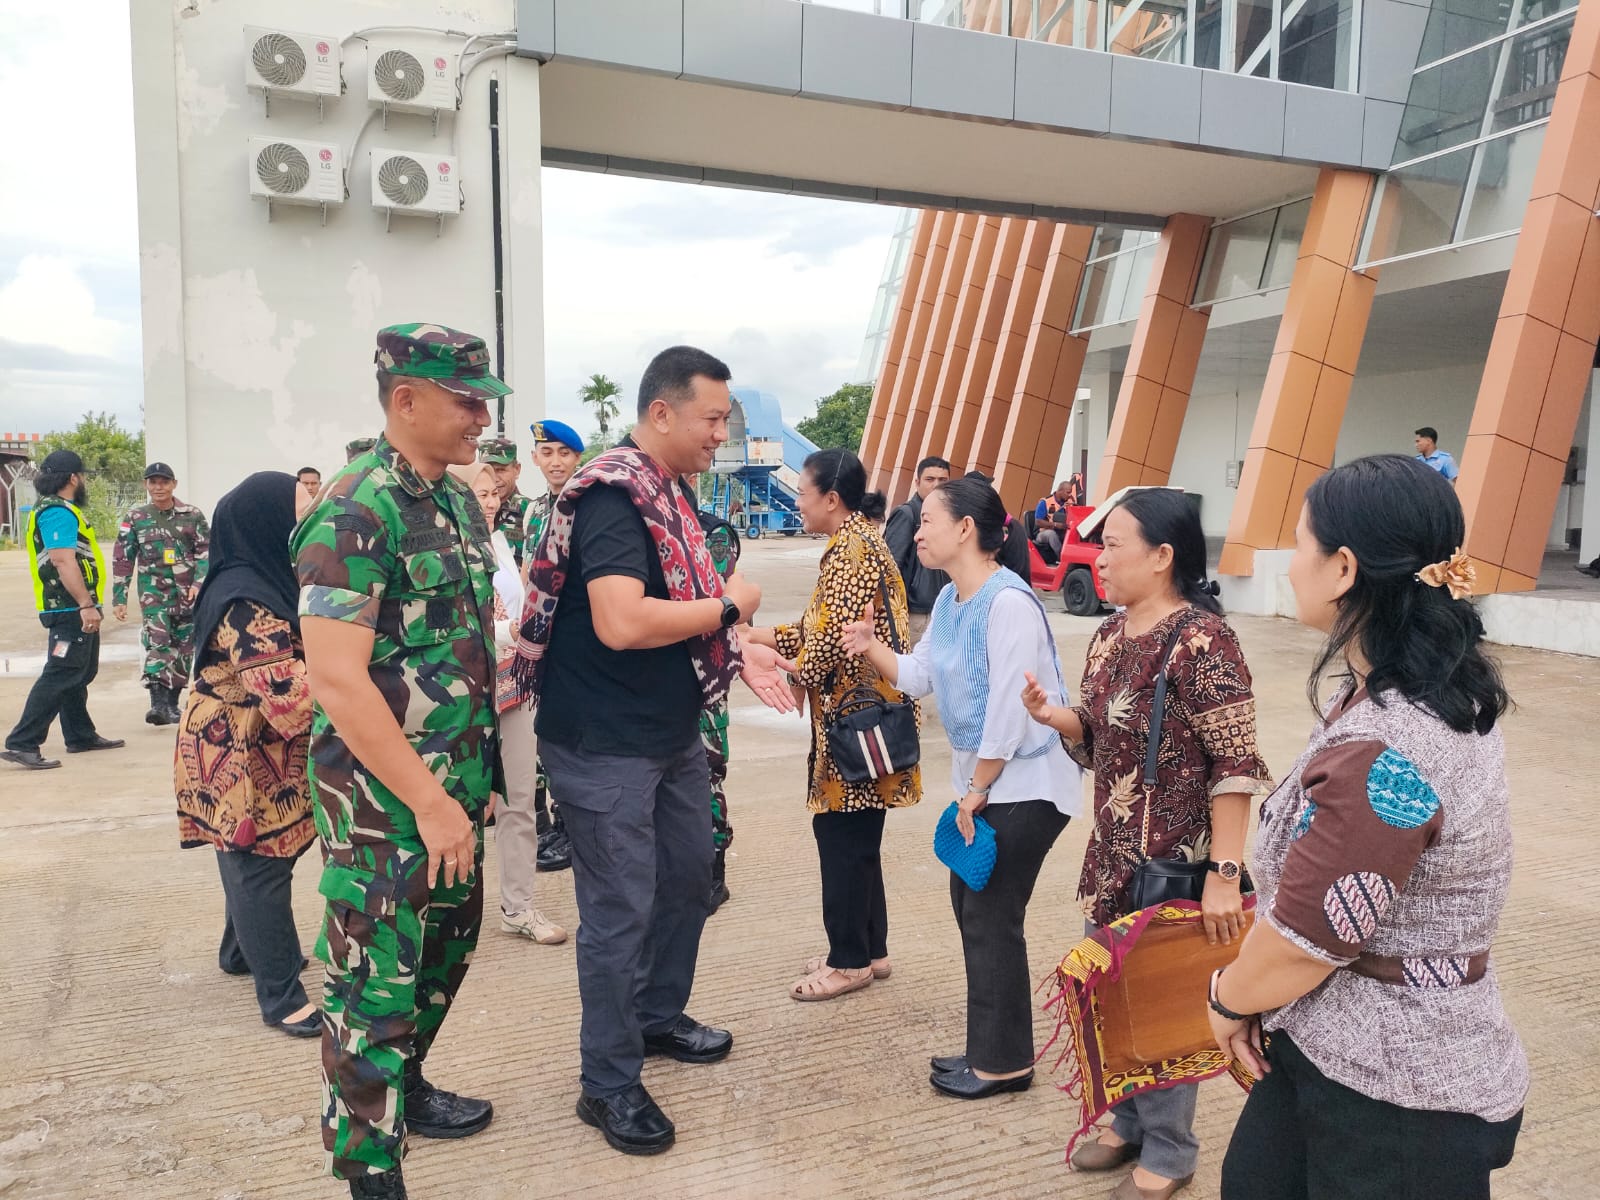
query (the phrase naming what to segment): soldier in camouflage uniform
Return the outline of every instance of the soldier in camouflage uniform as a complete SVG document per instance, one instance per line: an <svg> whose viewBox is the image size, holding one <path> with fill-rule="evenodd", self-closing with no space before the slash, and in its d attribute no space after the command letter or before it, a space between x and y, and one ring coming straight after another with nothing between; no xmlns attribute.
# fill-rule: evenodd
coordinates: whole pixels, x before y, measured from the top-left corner
<svg viewBox="0 0 1600 1200"><path fill-rule="evenodd" d="M347 465L357 458L372 450L376 443L376 438L364 437L351 440L345 447Z"/></svg>
<svg viewBox="0 0 1600 1200"><path fill-rule="evenodd" d="M119 622L126 621L129 589L137 568L144 652L143 684L150 691L151 701L145 720L154 725L175 724L180 718L177 699L188 680L193 654L193 602L208 569L209 527L201 509L176 499L173 469L163 462L150 463L143 476L150 502L134 507L121 522L113 551L113 612Z"/></svg>
<svg viewBox="0 0 1600 1200"><path fill-rule="evenodd" d="M714 857L710 909L714 914L731 896L725 881L727 849L733 838L725 787L730 755L728 730L730 722L728 699L702 710L699 723L700 734L706 753L710 777L710 798L713 832ZM730 523L701 512L699 516L713 560L720 574L726 579L736 568L740 550L739 536Z"/></svg>
<svg viewBox="0 0 1600 1200"><path fill-rule="evenodd" d="M516 443L502 437L482 440L479 447L479 460L493 469L501 503L493 528L504 533L518 566L522 566L527 526L527 516L532 500L517 489L521 470Z"/></svg>
<svg viewBox="0 0 1600 1200"><path fill-rule="evenodd" d="M444 467L472 461L474 444L489 420L486 400L510 391L490 373L482 340L435 324L390 326L378 334L379 391L387 417L385 436L331 479L293 538L308 668L315 697L310 768L315 817L326 860L320 889L328 904L317 954L326 962L323 1049L323 1141L330 1173L349 1182L352 1197L405 1197L401 1166L408 1135L455 1138L478 1132L492 1120L492 1104L437 1089L422 1077L422 1065L469 967L482 921L483 816L499 772L494 704L493 551L482 509Z"/></svg>

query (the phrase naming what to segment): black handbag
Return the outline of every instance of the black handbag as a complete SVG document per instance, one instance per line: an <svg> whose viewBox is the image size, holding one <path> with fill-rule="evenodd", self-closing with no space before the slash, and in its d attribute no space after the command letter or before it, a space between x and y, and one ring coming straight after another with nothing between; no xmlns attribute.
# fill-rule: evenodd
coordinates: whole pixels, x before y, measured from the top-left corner
<svg viewBox="0 0 1600 1200"><path fill-rule="evenodd" d="M851 688L836 703L825 728L828 750L841 778L848 783L869 783L916 766L921 754L915 707L911 701L888 701L870 684ZM903 654L901 639L895 625L884 579L880 575L879 596L889 622L891 650Z"/></svg>
<svg viewBox="0 0 1600 1200"><path fill-rule="evenodd" d="M1152 859L1141 852L1142 860L1136 868L1129 886L1127 911L1131 912L1175 901L1200 902L1211 865L1210 860ZM1158 774L1157 767L1168 683L1167 665L1182 628L1181 622L1169 636L1162 653L1152 707L1143 778L1146 791L1156 785ZM1246 871L1241 876L1241 892L1253 892L1253 886Z"/></svg>

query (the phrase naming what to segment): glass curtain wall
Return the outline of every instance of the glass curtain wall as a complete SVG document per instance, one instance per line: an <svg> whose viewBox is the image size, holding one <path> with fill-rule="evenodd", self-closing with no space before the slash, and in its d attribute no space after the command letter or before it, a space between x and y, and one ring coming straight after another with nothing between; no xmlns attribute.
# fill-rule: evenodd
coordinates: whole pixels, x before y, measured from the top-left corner
<svg viewBox="0 0 1600 1200"><path fill-rule="evenodd" d="M1289 286L1312 202L1310 196L1276 208L1217 223L1212 229L1192 302L1198 306Z"/></svg>
<svg viewBox="0 0 1600 1200"><path fill-rule="evenodd" d="M1096 231L1077 300L1072 333L1077 333L1138 318L1154 261L1159 235L1156 231L1129 230L1113 226L1099 226Z"/></svg>
<svg viewBox="0 0 1600 1200"><path fill-rule="evenodd" d="M1472 241L1508 235L1520 229L1569 41L1577 0L1436 0L1431 10L1390 170L1379 184L1361 256L1363 267Z"/></svg>

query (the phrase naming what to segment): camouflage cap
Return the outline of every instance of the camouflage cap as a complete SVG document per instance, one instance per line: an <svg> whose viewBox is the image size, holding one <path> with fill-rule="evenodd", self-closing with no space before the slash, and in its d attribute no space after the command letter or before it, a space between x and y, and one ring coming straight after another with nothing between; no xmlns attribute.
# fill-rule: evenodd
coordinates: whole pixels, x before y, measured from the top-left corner
<svg viewBox="0 0 1600 1200"><path fill-rule="evenodd" d="M345 451L348 463L360 455L372 450L375 446L377 439L370 437L364 437L351 440L346 444Z"/></svg>
<svg viewBox="0 0 1600 1200"><path fill-rule="evenodd" d="M504 437L482 438L478 444L480 462L492 465L512 465L518 462L518 449L515 443Z"/></svg>
<svg viewBox="0 0 1600 1200"><path fill-rule="evenodd" d="M393 375L427 379L464 398L488 400L509 394L513 390L489 372L490 356L483 340L474 335L430 323L405 323L379 330L374 361L379 368Z"/></svg>

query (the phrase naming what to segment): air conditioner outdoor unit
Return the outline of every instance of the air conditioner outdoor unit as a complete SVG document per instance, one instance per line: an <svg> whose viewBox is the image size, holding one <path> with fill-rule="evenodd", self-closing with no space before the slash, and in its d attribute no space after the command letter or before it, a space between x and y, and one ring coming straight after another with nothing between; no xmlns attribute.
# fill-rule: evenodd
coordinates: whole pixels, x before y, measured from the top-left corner
<svg viewBox="0 0 1600 1200"><path fill-rule="evenodd" d="M337 144L251 136L249 140L249 167L251 196L268 202L269 208L274 203L320 206L341 205L346 197L345 177L342 151Z"/></svg>
<svg viewBox="0 0 1600 1200"><path fill-rule="evenodd" d="M456 87L458 54L405 48L374 43L369 46L367 68L369 102L391 112L437 115L441 111L454 112L458 106Z"/></svg>
<svg viewBox="0 0 1600 1200"><path fill-rule="evenodd" d="M247 89L264 94L270 104L271 96L291 96L318 100L319 106L326 97L338 97L343 89L339 40L333 37L247 26L244 30L244 65Z"/></svg>
<svg viewBox="0 0 1600 1200"><path fill-rule="evenodd" d="M373 205L390 216L397 214L437 217L441 223L444 216L459 214L462 204L457 160L451 157L410 151L374 148L371 152L371 195Z"/></svg>

